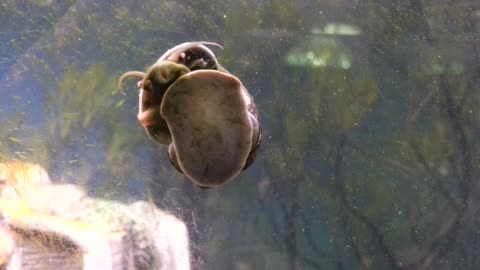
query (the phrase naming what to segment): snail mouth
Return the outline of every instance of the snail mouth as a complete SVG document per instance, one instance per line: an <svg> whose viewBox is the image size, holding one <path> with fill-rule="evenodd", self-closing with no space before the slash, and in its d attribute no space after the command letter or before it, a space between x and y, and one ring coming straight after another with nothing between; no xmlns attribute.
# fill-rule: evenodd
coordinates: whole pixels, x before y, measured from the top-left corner
<svg viewBox="0 0 480 270"><path fill-rule="evenodd" d="M155 109L151 108L139 113L137 116L140 123L143 127L151 127L157 125L162 121L160 119L159 121L160 113L159 109Z"/></svg>
<svg viewBox="0 0 480 270"><path fill-rule="evenodd" d="M149 127L157 125L162 121L160 113L160 108L161 96L158 96L158 92L153 92L142 89L140 93L140 98L139 111L137 116L140 123L143 127Z"/></svg>

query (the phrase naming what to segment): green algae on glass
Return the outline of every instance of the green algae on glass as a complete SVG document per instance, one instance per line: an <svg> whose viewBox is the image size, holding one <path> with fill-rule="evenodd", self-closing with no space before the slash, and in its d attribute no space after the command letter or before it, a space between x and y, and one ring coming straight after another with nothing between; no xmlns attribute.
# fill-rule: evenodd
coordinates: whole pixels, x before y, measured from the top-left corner
<svg viewBox="0 0 480 270"><path fill-rule="evenodd" d="M324 27L323 31L319 29L315 28L312 31L313 34L321 34L321 33L330 35L345 36L357 36L361 34L361 30L357 27L356 26L342 23L329 23L324 26Z"/></svg>
<svg viewBox="0 0 480 270"><path fill-rule="evenodd" d="M314 35L314 36L302 42L290 50L286 56L285 59L288 65L293 66L303 66L317 68L323 68L330 67L328 68L348 69L352 66L352 59L351 52L338 40L334 37L330 36L320 36Z"/></svg>
<svg viewBox="0 0 480 270"><path fill-rule="evenodd" d="M110 89L114 89L115 83L114 77L109 74L104 64L100 63L88 67L84 72L74 67L69 67L61 79L58 83L58 88L53 91L49 92L49 96L47 111L49 113L59 115L61 118L52 117L49 121L49 134L60 134L60 138L66 138L76 127L81 128L89 127L95 119L99 119L103 115L108 114L112 110L107 106L115 106L113 102Z"/></svg>
<svg viewBox="0 0 480 270"><path fill-rule="evenodd" d="M352 25L335 23L327 23L323 30L318 28L313 28L307 37L289 51L285 58L288 65L293 66L303 66L317 68L327 68L348 69L351 67L353 58L350 50L345 46L343 44L339 37L344 36L357 36L361 34L361 31L356 27Z"/></svg>

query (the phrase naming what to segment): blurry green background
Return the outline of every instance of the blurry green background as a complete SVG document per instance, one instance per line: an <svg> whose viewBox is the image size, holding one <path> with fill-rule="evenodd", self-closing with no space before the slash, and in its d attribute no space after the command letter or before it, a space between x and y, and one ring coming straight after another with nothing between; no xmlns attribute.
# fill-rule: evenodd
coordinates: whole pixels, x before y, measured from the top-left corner
<svg viewBox="0 0 480 270"><path fill-rule="evenodd" d="M39 163L47 169L54 181L76 183L85 187L92 196L127 201L146 199L184 219L190 230L193 269L477 269L480 262L480 147L477 142L480 130L480 3L476 0L297 0L183 0L179 1L91 0L3 0L0 5L0 160L23 160ZM168 49L180 43L194 40L206 40L221 43L225 49L213 48L221 64L242 80L257 102L263 129L263 142L257 161L236 179L221 187L204 191L196 187L170 165L165 148L149 140L136 118L138 100L136 82L130 82L122 95L116 85L119 75L128 70L144 70Z"/></svg>

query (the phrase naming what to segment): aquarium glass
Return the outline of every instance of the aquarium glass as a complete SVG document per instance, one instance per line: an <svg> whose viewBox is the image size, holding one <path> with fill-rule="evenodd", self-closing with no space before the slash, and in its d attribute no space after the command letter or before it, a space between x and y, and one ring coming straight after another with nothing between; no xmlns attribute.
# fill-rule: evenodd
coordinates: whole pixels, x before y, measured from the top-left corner
<svg viewBox="0 0 480 270"><path fill-rule="evenodd" d="M180 0L176 1L144 0L1 0L0 5L0 163L5 164L36 164L47 172L53 185L73 185L84 191L91 200L126 205L152 206L181 220L187 230L189 267L177 269L213 270L276 269L280 270L347 269L477 269L480 263L480 3L475 0ZM215 42L222 46L208 45L222 67L241 82L256 105L261 135L260 147L252 164L222 185L202 188L172 165L167 146L152 139L138 120L140 79L127 79L118 87L119 77L127 71L146 72L165 52L179 44L192 41ZM197 111L178 105L185 118L200 119ZM206 120L233 112L225 104ZM153 218L136 213L131 219L154 223ZM117 208L112 206L99 215L108 215ZM211 164L227 167L221 160ZM42 180L25 177L25 182ZM205 156L197 162L208 162ZM145 265L135 269L149 269Z"/></svg>

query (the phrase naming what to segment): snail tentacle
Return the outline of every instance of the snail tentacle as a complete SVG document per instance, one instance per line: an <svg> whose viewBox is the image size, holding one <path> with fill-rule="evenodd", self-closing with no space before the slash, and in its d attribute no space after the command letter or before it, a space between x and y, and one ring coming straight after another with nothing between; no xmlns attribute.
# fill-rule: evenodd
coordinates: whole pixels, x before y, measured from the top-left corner
<svg viewBox="0 0 480 270"><path fill-rule="evenodd" d="M134 77L139 78L143 80L143 79L147 74L147 73L140 71L127 71L129 72L125 72L119 79L118 84L118 88L121 89L122 89L122 85L124 80L130 78L130 77Z"/></svg>

